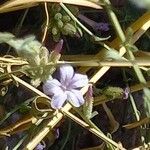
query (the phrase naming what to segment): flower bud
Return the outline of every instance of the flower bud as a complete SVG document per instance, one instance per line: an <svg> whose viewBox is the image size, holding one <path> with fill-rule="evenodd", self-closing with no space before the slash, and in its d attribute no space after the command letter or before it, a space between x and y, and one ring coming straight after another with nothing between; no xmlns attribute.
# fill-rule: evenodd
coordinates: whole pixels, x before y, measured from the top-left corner
<svg viewBox="0 0 150 150"><path fill-rule="evenodd" d="M54 17L54 19L58 21L58 20L62 19L62 14L60 13L56 13Z"/></svg>
<svg viewBox="0 0 150 150"><path fill-rule="evenodd" d="M74 35L77 31L75 27L70 23L66 23L66 24L63 29L64 31L65 32L70 35Z"/></svg>
<svg viewBox="0 0 150 150"><path fill-rule="evenodd" d="M57 35L58 33L58 29L55 27L52 28L52 33L53 35Z"/></svg>
<svg viewBox="0 0 150 150"><path fill-rule="evenodd" d="M60 52L63 46L63 39L61 39L56 45L53 51L51 52L50 56L49 60L50 58L50 62L57 63L57 62L60 58L61 56Z"/></svg>
<svg viewBox="0 0 150 150"><path fill-rule="evenodd" d="M63 39L61 39L56 45L54 49L54 50L56 53L60 53L62 49L63 45Z"/></svg>
<svg viewBox="0 0 150 150"><path fill-rule="evenodd" d="M86 94L84 106L83 104L83 112L86 117L86 118L90 119L92 117L93 105L93 99L94 101L93 96L93 90L92 85L90 85Z"/></svg>
<svg viewBox="0 0 150 150"><path fill-rule="evenodd" d="M62 20L67 23L67 22L71 21L71 20L70 16L66 15L62 17Z"/></svg>
<svg viewBox="0 0 150 150"><path fill-rule="evenodd" d="M58 28L62 28L64 24L63 23L60 19L58 22L57 20L57 24Z"/></svg>

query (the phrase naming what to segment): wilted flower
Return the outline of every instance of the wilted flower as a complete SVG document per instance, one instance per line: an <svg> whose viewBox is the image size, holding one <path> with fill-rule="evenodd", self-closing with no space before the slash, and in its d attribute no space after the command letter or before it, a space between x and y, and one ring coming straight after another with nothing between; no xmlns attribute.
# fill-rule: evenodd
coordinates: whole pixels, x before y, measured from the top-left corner
<svg viewBox="0 0 150 150"><path fill-rule="evenodd" d="M63 45L63 39L61 39L56 45L54 49L54 50L56 53L60 53L62 49Z"/></svg>
<svg viewBox="0 0 150 150"><path fill-rule="evenodd" d="M89 85L89 86L88 90L86 94L86 97L89 101L92 97L93 99L93 89L92 85Z"/></svg>
<svg viewBox="0 0 150 150"><path fill-rule="evenodd" d="M87 84L88 84L88 79L86 75L83 75L78 73L74 73L74 70L72 66L68 65L64 65L60 67L60 78L59 80L55 79L48 80L44 83L43 88L44 93L50 96L52 96L52 99L51 104L52 108L57 109L61 108L63 104L64 104L66 100L68 101L76 107L80 107L84 102L84 99L82 94L79 89Z"/></svg>

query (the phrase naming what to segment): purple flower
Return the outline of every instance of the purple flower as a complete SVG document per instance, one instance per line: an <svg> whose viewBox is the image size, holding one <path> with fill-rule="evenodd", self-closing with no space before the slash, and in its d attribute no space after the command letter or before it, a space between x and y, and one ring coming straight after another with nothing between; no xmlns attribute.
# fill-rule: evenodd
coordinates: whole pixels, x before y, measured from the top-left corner
<svg viewBox="0 0 150 150"><path fill-rule="evenodd" d="M35 150L44 150L46 146L45 142L43 140L41 145L41 143L40 143L36 146Z"/></svg>
<svg viewBox="0 0 150 150"><path fill-rule="evenodd" d="M109 24L107 23L102 22L98 23L92 20L81 14L78 14L78 18L79 18L93 28L93 30L98 31L98 30L103 31L108 31L109 29Z"/></svg>
<svg viewBox="0 0 150 150"><path fill-rule="evenodd" d="M100 22L102 23L95 23L93 26L94 31L95 30L108 31L109 29L109 25L110 24L106 23Z"/></svg>
<svg viewBox="0 0 150 150"><path fill-rule="evenodd" d="M60 78L59 80L55 79L48 80L44 83L43 88L44 93L50 96L52 96L51 107L55 109L60 109L63 105L66 102L64 101L69 101L70 103L76 107L80 107L83 103L84 105L84 99L82 93L80 92L80 88L81 88L87 84L88 84L88 79L86 75L78 74L79 73L74 73L74 70L72 66L68 65L63 65L62 67L61 65L59 72L60 70Z"/></svg>
<svg viewBox="0 0 150 150"><path fill-rule="evenodd" d="M123 99L128 99L130 91L130 90L127 86L124 90L123 95Z"/></svg>
<svg viewBox="0 0 150 150"><path fill-rule="evenodd" d="M56 139L58 139L60 135L59 128L58 128L55 130L56 134Z"/></svg>

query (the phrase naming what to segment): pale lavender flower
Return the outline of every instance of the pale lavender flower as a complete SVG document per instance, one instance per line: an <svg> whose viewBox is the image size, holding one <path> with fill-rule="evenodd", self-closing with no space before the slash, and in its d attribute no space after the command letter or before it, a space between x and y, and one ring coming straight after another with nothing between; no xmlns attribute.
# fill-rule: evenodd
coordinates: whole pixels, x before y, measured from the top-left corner
<svg viewBox="0 0 150 150"><path fill-rule="evenodd" d="M128 87L127 86L124 90L123 97L123 99L128 99L130 91Z"/></svg>
<svg viewBox="0 0 150 150"><path fill-rule="evenodd" d="M88 79L86 75L78 74L80 73L75 73L73 67L69 65L64 65L59 68L60 73L60 78L59 80L55 79L48 80L44 83L43 88L44 93L50 96L52 96L51 107L55 109L60 109L66 101L68 101L76 107L80 107L83 103L84 105L84 99L82 94L80 90L82 87L88 84Z"/></svg>
<svg viewBox="0 0 150 150"><path fill-rule="evenodd" d="M56 139L58 139L60 135L59 129L57 128L55 132L56 132Z"/></svg>
<svg viewBox="0 0 150 150"><path fill-rule="evenodd" d="M36 147L35 150L44 150L46 147L46 145L44 141L41 142L43 143L39 143Z"/></svg>

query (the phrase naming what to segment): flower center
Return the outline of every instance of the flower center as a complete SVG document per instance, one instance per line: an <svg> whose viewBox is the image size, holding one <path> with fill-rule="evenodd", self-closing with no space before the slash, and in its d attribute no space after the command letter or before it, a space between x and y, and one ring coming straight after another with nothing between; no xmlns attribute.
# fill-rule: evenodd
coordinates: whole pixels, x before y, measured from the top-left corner
<svg viewBox="0 0 150 150"><path fill-rule="evenodd" d="M69 87L70 83L71 82L66 81L60 84L62 85L60 86L61 88L64 92L70 89Z"/></svg>
<svg viewBox="0 0 150 150"><path fill-rule="evenodd" d="M61 85L61 89L64 91L68 90L67 89L67 87L63 85Z"/></svg>

